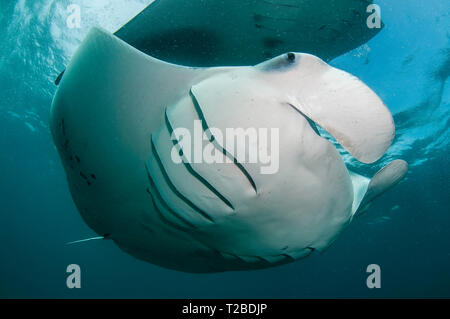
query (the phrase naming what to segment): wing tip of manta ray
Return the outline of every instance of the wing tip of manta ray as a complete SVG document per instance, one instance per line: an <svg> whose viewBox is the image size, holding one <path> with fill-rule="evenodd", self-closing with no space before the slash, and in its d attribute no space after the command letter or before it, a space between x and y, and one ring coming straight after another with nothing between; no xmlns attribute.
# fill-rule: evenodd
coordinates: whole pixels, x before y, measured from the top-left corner
<svg viewBox="0 0 450 319"><path fill-rule="evenodd" d="M369 191L373 191L375 196L381 193L394 186L398 183L404 178L407 173L409 167L407 162L401 159L397 159L392 161L385 166L376 173L371 180L369 187Z"/></svg>
<svg viewBox="0 0 450 319"><path fill-rule="evenodd" d="M367 191L359 208L354 215L360 215L367 209L369 205L373 200L381 195L399 183L406 176L409 167L407 162L401 159L397 159L392 161L378 171L372 178L369 183Z"/></svg>
<svg viewBox="0 0 450 319"><path fill-rule="evenodd" d="M113 47L115 51L127 52L134 54L134 57L145 59L152 62L164 64L175 67L187 69L196 69L196 67L192 67L170 63L156 58L143 52L129 44L114 34L103 28L98 26L92 26L73 55L70 62L67 66L57 77L53 83L58 87L63 80L67 71L70 67L78 53L82 51L88 51L91 53L97 50L112 50Z"/></svg>

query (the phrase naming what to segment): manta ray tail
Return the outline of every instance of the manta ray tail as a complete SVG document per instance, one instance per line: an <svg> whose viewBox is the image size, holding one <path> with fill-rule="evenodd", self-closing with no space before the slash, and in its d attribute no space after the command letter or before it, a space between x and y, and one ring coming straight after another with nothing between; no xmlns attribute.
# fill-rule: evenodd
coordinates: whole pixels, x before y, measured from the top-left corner
<svg viewBox="0 0 450 319"><path fill-rule="evenodd" d="M109 234L106 234L102 236L93 237L85 239L78 240L66 243L66 245L69 245L81 243L94 240L100 240L107 239L109 238Z"/></svg>

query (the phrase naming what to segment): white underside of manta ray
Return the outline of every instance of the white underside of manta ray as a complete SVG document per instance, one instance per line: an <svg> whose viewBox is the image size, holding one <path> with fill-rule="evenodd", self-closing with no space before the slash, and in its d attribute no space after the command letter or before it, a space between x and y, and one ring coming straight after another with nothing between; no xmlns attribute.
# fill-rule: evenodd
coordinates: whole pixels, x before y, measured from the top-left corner
<svg viewBox="0 0 450 319"><path fill-rule="evenodd" d="M391 114L377 95L357 78L343 71L333 68L315 56L299 53L284 54L254 66L195 68L166 63L143 53L108 32L95 28L90 32L69 64L55 96L51 112L51 130L65 169L73 198L84 220L96 233L115 242L121 249L138 258L161 266L188 272L212 272L263 268L293 261L328 247L348 224L376 197L402 179L407 170L406 162L396 159L370 179L349 171L336 148L329 141L317 134L310 123L316 123L329 132L349 152L361 162L371 163L382 157L394 138L394 124ZM260 127L279 128L279 171L270 175L261 174L258 165L235 161L231 163L175 163L170 156L172 147L179 142L170 137L173 130L180 127L193 130L193 120L202 120L204 130L213 127L218 129ZM225 146L215 142L214 147L224 151Z"/></svg>

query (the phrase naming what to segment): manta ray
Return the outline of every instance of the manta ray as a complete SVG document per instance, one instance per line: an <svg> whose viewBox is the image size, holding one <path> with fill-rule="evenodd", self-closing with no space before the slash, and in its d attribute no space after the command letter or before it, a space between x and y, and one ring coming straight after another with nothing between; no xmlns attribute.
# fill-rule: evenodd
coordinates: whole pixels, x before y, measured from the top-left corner
<svg viewBox="0 0 450 319"><path fill-rule="evenodd" d="M309 53L317 56L325 61L329 61L363 44L380 32L384 26L381 21L380 28L368 28L367 24L369 0L215 0L211 1L197 0L186 1L172 0L155 0L140 13L115 32L116 36L142 52L164 61L176 64L196 67L223 66L239 66L254 65L284 53L292 51ZM62 79L62 72L55 81L56 85Z"/></svg>
<svg viewBox="0 0 450 319"><path fill-rule="evenodd" d="M134 47L149 55L164 61L189 66L222 66L253 65L287 52L293 51L310 53L328 61L364 43L381 31L382 27L371 29L367 27L367 8L373 1L349 0L229 0L210 1L196 0L190 1L168 0L157 0L115 33L120 38Z"/></svg>
<svg viewBox="0 0 450 319"><path fill-rule="evenodd" d="M207 67L192 66L175 63L182 55L168 53L167 61L149 55L150 46L142 40L124 41L120 37L99 28L92 28L72 58L60 82L52 104L50 121L51 131L66 173L70 191L83 220L102 238L111 240L124 251L142 260L175 270L198 273L258 269L288 263L329 247L342 231L381 194L401 180L407 172L407 162L394 160L369 179L348 169L335 146L320 134L318 126L332 135L350 154L363 163L373 163L381 157L392 143L395 129L391 114L380 98L364 83L348 73L330 66L322 59L312 54L290 51L248 66L231 66L225 63ZM247 163L217 137L217 130L225 131L230 128L278 128L279 169L271 174L262 174L261 163ZM192 162L184 160L189 143L175 133L180 128L187 132L194 132L196 121L200 122L207 146L231 160L221 163ZM311 1L261 1L267 8L288 7ZM263 53L240 44L256 62L263 57ZM220 61L233 62L239 55L220 54ZM161 6L172 1L160 1L150 6ZM139 19L150 13L144 10ZM123 30L135 24L132 20ZM205 64L215 63L214 57ZM222 1L213 4L220 6Z"/></svg>

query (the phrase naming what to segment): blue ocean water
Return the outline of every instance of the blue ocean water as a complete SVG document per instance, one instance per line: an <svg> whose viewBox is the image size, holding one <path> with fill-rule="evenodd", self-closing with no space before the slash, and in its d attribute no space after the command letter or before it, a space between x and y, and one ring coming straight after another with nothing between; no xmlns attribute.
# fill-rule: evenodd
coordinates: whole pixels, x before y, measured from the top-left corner
<svg viewBox="0 0 450 319"><path fill-rule="evenodd" d="M97 235L84 224L76 209L69 193L63 169L49 132L48 119L52 97L56 89L53 82L91 26L98 25L113 32L152 1L148 0L115 1L111 0L46 0L24 1L1 0L0 7L0 212L0 297L69 298L73 297L214 298L316 298L329 297L334 298L357 297L365 298L398 297L450 297L449 122L450 84L450 3L442 0L377 0L386 27L368 43L332 61L332 65L358 76L382 98L394 116L397 132L393 145L382 159L373 165L363 165L349 158L347 164L360 173L370 176L391 159L401 158L409 162L410 169L406 179L375 202L366 214L355 220L330 248L325 252L291 264L264 270L201 275L189 274L168 270L137 260L121 251L110 241L96 241L81 245L67 246L65 242ZM381 289L368 289L366 285L366 266L375 263L382 267L382 285ZM82 268L82 289L68 289L66 285L66 266L75 263ZM81 28L67 29L67 6L72 3L79 4L83 11Z"/></svg>

